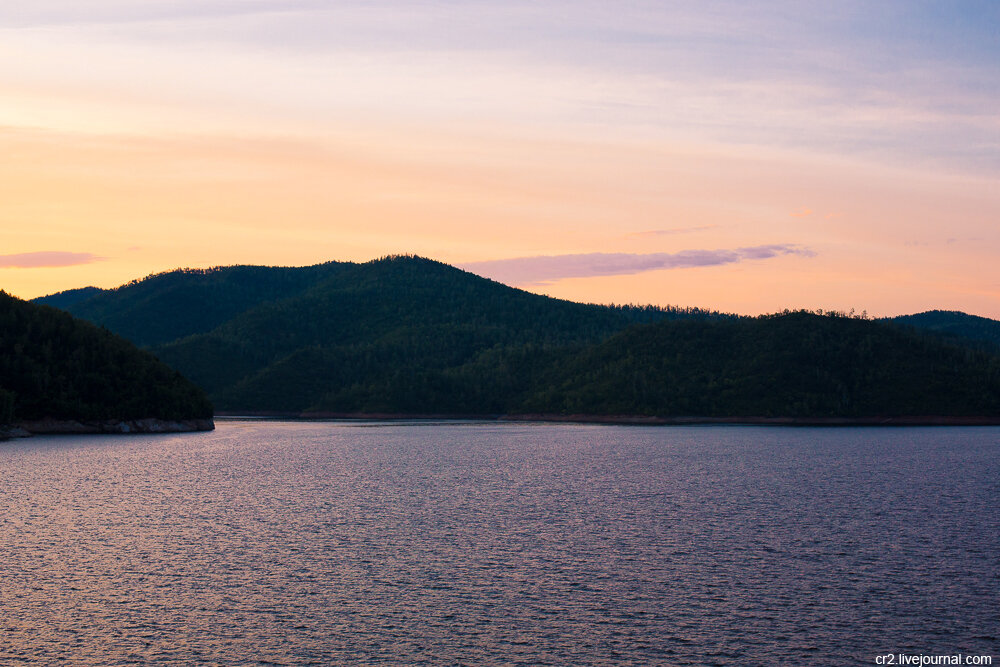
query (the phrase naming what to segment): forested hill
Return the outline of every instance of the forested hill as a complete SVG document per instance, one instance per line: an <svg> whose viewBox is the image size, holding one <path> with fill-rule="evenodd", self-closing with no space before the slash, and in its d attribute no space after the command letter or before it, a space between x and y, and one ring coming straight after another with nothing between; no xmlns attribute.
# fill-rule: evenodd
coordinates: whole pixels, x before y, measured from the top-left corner
<svg viewBox="0 0 1000 667"><path fill-rule="evenodd" d="M737 321L664 323L634 328L548 369L519 409L555 413L788 417L965 416L1000 416L1000 358L981 351L950 345L931 335L912 333L886 323L837 316L796 312Z"/></svg>
<svg viewBox="0 0 1000 667"><path fill-rule="evenodd" d="M691 309L599 306L567 302L514 289L437 262L416 257L391 257L363 264L333 263L301 268L236 267L162 274L92 295L53 295L69 309L149 347L157 356L204 388L218 409L226 412L480 415L514 413L691 416L898 416L911 415L998 416L997 360L990 354L888 323L803 313L748 319Z"/></svg>
<svg viewBox="0 0 1000 667"><path fill-rule="evenodd" d="M37 298L36 303L55 306L113 330L142 346L156 346L223 327L229 332L264 327L258 334L269 339L274 332L300 330L303 320L317 317L340 324L337 332L317 334L301 331L315 342L340 342L342 333L360 339L414 322L444 322L477 323L510 329L526 329L540 316L538 335L560 339L602 336L633 323L685 317L701 318L722 316L700 310L647 307L612 308L563 301L511 288L429 259L397 255L366 263L334 262L305 267L232 266L209 269L183 269L155 275L109 290L88 287Z"/></svg>
<svg viewBox="0 0 1000 667"><path fill-rule="evenodd" d="M672 318L708 319L723 316L698 310L586 305L555 299L511 288L432 260L403 255L365 263L329 263L305 268L231 267L207 270L182 270L153 276L67 304L66 309L150 348L160 358L206 389L219 410L302 410L318 404L326 393L404 373L438 371L472 362L486 352L516 348L549 348L598 342L632 324ZM39 300L44 303L63 298L55 295Z"/></svg>
<svg viewBox="0 0 1000 667"><path fill-rule="evenodd" d="M34 302L63 309L77 316L104 326L141 346L157 345L195 334L208 332L228 320L262 303L295 296L338 274L352 265L332 262L308 267L273 267L237 266L206 270L184 269L153 275L107 291L92 287L71 290L39 298Z"/></svg>
<svg viewBox="0 0 1000 667"><path fill-rule="evenodd" d="M895 324L933 333L946 340L965 345L973 344L974 346L994 352L1000 352L1000 321L971 315L956 311L933 310L916 314L896 317L889 320Z"/></svg>
<svg viewBox="0 0 1000 667"><path fill-rule="evenodd" d="M93 422L148 420L206 420L212 417L212 407L203 391L146 352L120 337L54 308L29 303L0 292L0 424L42 420Z"/></svg>

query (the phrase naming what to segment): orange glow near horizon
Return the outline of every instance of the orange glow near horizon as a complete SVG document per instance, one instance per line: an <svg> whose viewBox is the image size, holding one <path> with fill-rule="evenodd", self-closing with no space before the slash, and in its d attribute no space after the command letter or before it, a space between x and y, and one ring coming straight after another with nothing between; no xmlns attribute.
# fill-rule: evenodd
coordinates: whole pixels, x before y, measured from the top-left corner
<svg viewBox="0 0 1000 667"><path fill-rule="evenodd" d="M524 288L578 301L691 305L743 313L771 312L787 307L857 309L885 315L941 307L1000 317L989 253L976 240L951 237L947 221L1000 205L1000 197L983 195L982 184L820 160L809 162L786 155L725 155L710 147L697 154L689 147L563 143L525 139L516 149L508 142L456 137L444 132L436 140L440 156L398 144L405 136L387 134L386 146L349 146L280 139L74 135L8 129L0 132L0 144L17 159L0 164L6 195L2 210L3 255L67 248L105 258L88 264L56 268L1 268L0 279L5 291L27 298L84 285L110 287L162 270L235 264L301 265L333 260L362 261L393 253L414 253L453 263L526 256L595 252L642 253L742 247L790 240L813 249L817 256L748 261L733 265L651 271L630 275L575 278ZM460 144L476 153L476 165L453 158ZM803 216L802 199L817 213Z"/></svg>
<svg viewBox="0 0 1000 667"><path fill-rule="evenodd" d="M755 65L731 81L709 58L680 71L669 68L673 25L703 25L729 36L730 25L657 11L575 17L552 38L567 40L560 52L527 53L459 42L446 49L409 31L407 20L435 31L436 19L367 8L201 16L193 3L180 2L177 17L116 18L120 5L98 3L107 23L37 16L38 24L6 29L0 48L0 153L0 288L23 299L87 285L111 287L163 270L237 264L304 265L333 260L364 261L389 254L412 253L458 265L494 260L611 253L641 261L650 254L723 253L767 246L796 247L801 253L624 274L557 278L525 289L579 301L693 306L750 314L793 308L855 309L886 316L937 308L1000 318L1000 283L993 265L1000 249L1000 200L990 146L995 146L996 122L979 110L990 105L974 88L955 89L947 105L931 107L925 92L956 78L946 64L921 70L928 81L907 78L897 89L871 87L861 66L843 80L768 62L773 50L750 45L729 55ZM586 42L604 23L663 32L660 69L650 70L637 55L645 42ZM484 40L499 39L471 8L451 9L437 19L458 22ZM341 31L345 47L325 37L308 49L292 39L325 19L324 30ZM36 252L81 258L74 266L37 266L17 258ZM254 42L261 26L287 28L287 41L264 49ZM505 21L549 21L548 13L490 10ZM845 49L853 35L826 35L823 22L804 26ZM606 49L607 63L587 59L591 48ZM384 46L402 35L416 41L408 46Z"/></svg>

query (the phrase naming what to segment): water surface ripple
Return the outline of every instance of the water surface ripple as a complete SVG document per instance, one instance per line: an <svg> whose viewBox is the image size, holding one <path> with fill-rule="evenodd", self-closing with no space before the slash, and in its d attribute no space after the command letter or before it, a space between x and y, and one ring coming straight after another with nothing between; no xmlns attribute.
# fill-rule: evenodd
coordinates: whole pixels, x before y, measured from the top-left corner
<svg viewBox="0 0 1000 667"><path fill-rule="evenodd" d="M876 654L897 653L1000 655L1000 428L791 429L750 427L659 428L496 423L388 424L221 422L213 433L124 437L47 437L0 444L0 661L4 664L161 664L696 665L765 664L873 665Z"/></svg>

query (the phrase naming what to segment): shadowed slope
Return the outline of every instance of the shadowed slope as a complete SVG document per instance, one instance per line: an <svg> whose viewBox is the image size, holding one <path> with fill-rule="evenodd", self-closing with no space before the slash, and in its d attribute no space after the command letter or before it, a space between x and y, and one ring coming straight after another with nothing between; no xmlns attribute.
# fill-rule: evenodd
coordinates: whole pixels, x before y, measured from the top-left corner
<svg viewBox="0 0 1000 667"><path fill-rule="evenodd" d="M0 292L0 417L8 423L43 419L87 421L156 419L181 420L210 418L213 408L202 391L151 355L116 335L55 309L22 301Z"/></svg>
<svg viewBox="0 0 1000 667"><path fill-rule="evenodd" d="M1000 321L955 311L934 310L916 314L896 317L888 320L896 324L936 334L947 340L962 344L972 344L992 352L1000 352Z"/></svg>
<svg viewBox="0 0 1000 667"><path fill-rule="evenodd" d="M207 332L243 312L261 303L294 295L313 286L318 281L336 274L352 265L332 262L308 267L271 267L237 266L203 270L185 269L153 275L110 290L87 288L59 293L36 299L36 303L62 308L77 316L104 326L141 346L158 345L194 334Z"/></svg>
<svg viewBox="0 0 1000 667"><path fill-rule="evenodd" d="M102 314L98 322L130 332L140 341L162 341L150 347L159 357L207 390L218 408L225 411L480 415L525 412L604 415L782 416L839 417L923 415L998 416L997 358L987 351L950 344L939 336L887 323L799 312L759 318L742 318L697 310L601 306L573 303L518 290L428 259L403 255L361 264L333 263L298 269L243 267L161 274L72 304L73 312Z"/></svg>
<svg viewBox="0 0 1000 667"><path fill-rule="evenodd" d="M932 415L955 416L1000 415L1000 359L985 353L947 344L932 336L914 334L883 323L798 312L739 321L705 323L667 322L630 329L552 369L522 407L529 410L554 410L561 413L666 415L856 417Z"/></svg>

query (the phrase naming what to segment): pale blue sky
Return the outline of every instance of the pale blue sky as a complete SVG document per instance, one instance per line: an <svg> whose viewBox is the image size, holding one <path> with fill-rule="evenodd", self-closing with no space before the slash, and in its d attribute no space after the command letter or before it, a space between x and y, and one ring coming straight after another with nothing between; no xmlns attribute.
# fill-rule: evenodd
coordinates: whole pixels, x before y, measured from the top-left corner
<svg viewBox="0 0 1000 667"><path fill-rule="evenodd" d="M0 7L0 26L6 31L86 44L130 44L201 55L209 73L217 60L250 53L255 59L271 57L291 68L297 58L378 78L390 70L417 77L431 71L459 89L444 97L440 88L431 86L426 100L367 91L344 95L343 105L385 113L424 113L547 124L564 123L626 126L648 131L688 132L726 142L798 147L888 159L929 161L950 168L997 169L1000 132L996 109L1000 103L1000 4L993 2L474 2L128 1L52 2L43 0ZM337 102L328 93L276 87L284 95L294 95L293 104L323 109ZM524 76L528 96L515 108L499 99L510 94L509 82L491 92L489 79ZM59 77L58 64L40 74ZM164 88L176 87L177 81L164 80Z"/></svg>

